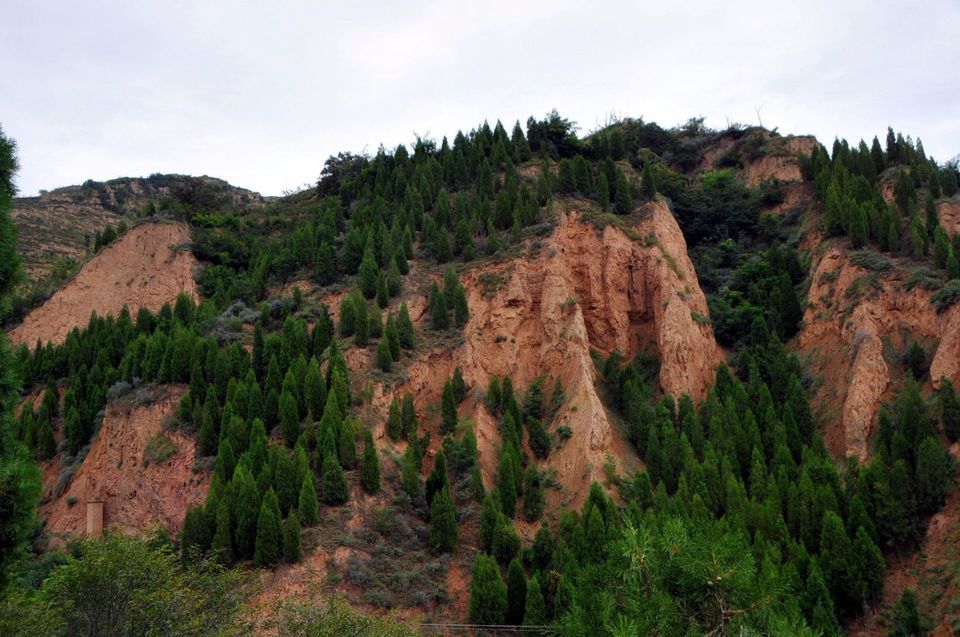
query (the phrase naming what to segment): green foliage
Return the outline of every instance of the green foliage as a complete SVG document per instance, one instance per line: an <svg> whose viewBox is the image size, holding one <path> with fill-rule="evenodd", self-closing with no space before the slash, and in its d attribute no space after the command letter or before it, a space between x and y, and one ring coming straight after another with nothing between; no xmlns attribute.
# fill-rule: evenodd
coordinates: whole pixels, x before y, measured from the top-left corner
<svg viewBox="0 0 960 637"><path fill-rule="evenodd" d="M283 524L283 553L285 561L289 563L295 563L300 561L301 557L301 530L299 520L296 512L292 511L287 519Z"/></svg>
<svg viewBox="0 0 960 637"><path fill-rule="evenodd" d="M302 483L298 499L298 509L300 517L305 525L309 527L315 525L319 521L318 506L318 500L315 479L312 471L307 473Z"/></svg>
<svg viewBox="0 0 960 637"><path fill-rule="evenodd" d="M360 484L366 493L371 494L377 493L380 489L380 467L378 454L370 431L365 429L364 440L364 447L361 464Z"/></svg>
<svg viewBox="0 0 960 637"><path fill-rule="evenodd" d="M188 563L182 562L164 542L124 537L109 533L102 538L80 540L61 564L53 569L34 598L37 612L29 622L21 623L14 634L33 634L100 635L154 635L175 636L217 634L234 628L240 606L248 593L244 578L238 571L226 571L210 560L194 555Z"/></svg>
<svg viewBox="0 0 960 637"><path fill-rule="evenodd" d="M955 442L960 436L960 402L952 383L945 377L940 378L940 389L938 395L941 422L944 433L951 442Z"/></svg>
<svg viewBox="0 0 960 637"><path fill-rule="evenodd" d="M259 566L274 566L278 561L284 546L283 541L282 517L277 496L271 487L265 495L262 501L257 521L254 555L254 562Z"/></svg>
<svg viewBox="0 0 960 637"><path fill-rule="evenodd" d="M447 434L451 433L455 430L457 422L457 402L455 396L452 382L448 380L444 385L441 401L441 409L442 419L440 429L440 434Z"/></svg>
<svg viewBox="0 0 960 637"><path fill-rule="evenodd" d="M505 620L507 624L518 625L523 623L527 603L528 585L525 574L518 557L514 557L510 562L507 572L507 609Z"/></svg>
<svg viewBox="0 0 960 637"><path fill-rule="evenodd" d="M887 637L918 637L928 634L931 626L921 617L918 607L916 593L912 588L905 588L891 611L889 626L887 633Z"/></svg>
<svg viewBox="0 0 960 637"><path fill-rule="evenodd" d="M340 637L346 635L353 637L413 637L419 633L412 625L394 616L384 617L356 610L347 600L339 597L330 597L326 595L311 595L308 601L284 601L275 614L277 618L277 634L281 637Z"/></svg>
<svg viewBox="0 0 960 637"><path fill-rule="evenodd" d="M496 562L488 555L481 553L476 556L472 570L472 576L469 588L470 598L468 616L472 623L487 625L499 625L504 623L508 607L507 590Z"/></svg>
<svg viewBox="0 0 960 637"><path fill-rule="evenodd" d="M437 553L451 552L455 548L457 541L457 525L456 510L449 489L445 487L434 496L430 508L430 541L431 549Z"/></svg>
<svg viewBox="0 0 960 637"><path fill-rule="evenodd" d="M341 505L347 502L349 495L349 490L345 475L338 459L335 453L327 453L324 458L322 468L322 481L321 498L324 503L328 505Z"/></svg>

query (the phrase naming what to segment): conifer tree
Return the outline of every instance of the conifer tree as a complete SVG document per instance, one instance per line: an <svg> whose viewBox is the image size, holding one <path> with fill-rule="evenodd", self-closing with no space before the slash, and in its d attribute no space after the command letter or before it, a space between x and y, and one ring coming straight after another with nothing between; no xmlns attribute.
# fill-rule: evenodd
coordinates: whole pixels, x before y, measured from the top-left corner
<svg viewBox="0 0 960 637"><path fill-rule="evenodd" d="M415 440L418 434L418 423L412 395L408 393L404 395L401 408L401 418L404 434L408 440Z"/></svg>
<svg viewBox="0 0 960 637"><path fill-rule="evenodd" d="M252 557L257 529L258 516L261 506L261 500L255 481L242 463L236 467L229 489L232 499L232 513L234 529L234 540L237 551L241 557Z"/></svg>
<svg viewBox="0 0 960 637"><path fill-rule="evenodd" d="M928 435L921 443L916 453L916 480L917 502L919 510L922 514L931 514L935 512L943 505L950 485L951 463L948 453L936 438Z"/></svg>
<svg viewBox="0 0 960 637"><path fill-rule="evenodd" d="M228 437L224 437L220 441L215 462L215 475L219 476L223 483L228 483L232 477L236 464L236 458L231 441Z"/></svg>
<svg viewBox="0 0 960 637"><path fill-rule="evenodd" d="M232 529L231 511L229 501L225 498L219 502L216 509L215 526L215 530L211 539L211 552L220 564L227 565L233 561L235 555L231 529ZM253 519L255 524L256 518Z"/></svg>
<svg viewBox="0 0 960 637"><path fill-rule="evenodd" d="M450 552L455 548L457 541L457 528L456 509L450 494L449 487L444 487L433 499L430 510L430 541L432 550L436 553L445 553Z"/></svg>
<svg viewBox="0 0 960 637"><path fill-rule="evenodd" d="M441 408L442 418L440 430L440 434L448 434L455 431L458 416L457 411L457 405L454 393L452 382L448 380L444 385L441 402Z"/></svg>
<svg viewBox="0 0 960 637"><path fill-rule="evenodd" d="M455 368L451 381L455 400L457 405L466 398L467 389L461 368L459 366Z"/></svg>
<svg viewBox="0 0 960 637"><path fill-rule="evenodd" d="M645 164L642 174L641 181L641 193L644 198L648 200L656 199L657 189L652 168L652 161L648 160Z"/></svg>
<svg viewBox="0 0 960 637"><path fill-rule="evenodd" d="M335 453L329 453L324 457L322 469L322 493L321 497L323 502L328 505L342 505L348 500L349 494L348 486L345 475Z"/></svg>
<svg viewBox="0 0 960 637"><path fill-rule="evenodd" d="M951 442L955 442L960 436L960 403L952 383L945 377L940 378L940 389L938 394L938 398L942 427L945 435Z"/></svg>
<svg viewBox="0 0 960 637"><path fill-rule="evenodd" d="M394 362L400 361L401 351L401 347L399 335L393 315L391 314L388 316L384 330L384 339L387 341L391 357Z"/></svg>
<svg viewBox="0 0 960 637"><path fill-rule="evenodd" d="M472 499L476 502L482 502L486 496L486 491L481 472L479 467L479 463L475 462L471 468L470 483L470 492Z"/></svg>
<svg viewBox="0 0 960 637"><path fill-rule="evenodd" d="M300 434L300 424L297 406L295 397L286 392L282 392L280 398L279 411L281 432L284 438L284 442L289 448L293 448Z"/></svg>
<svg viewBox="0 0 960 637"><path fill-rule="evenodd" d="M380 470L379 459L370 430L366 429L364 437L364 449L361 464L360 483L365 492L369 494L374 494L380 491Z"/></svg>
<svg viewBox="0 0 960 637"><path fill-rule="evenodd" d="M816 560L812 560L808 570L805 605L810 625L813 629L821 631L825 637L840 637L842 633L836 616L832 599Z"/></svg>
<svg viewBox="0 0 960 637"><path fill-rule="evenodd" d="M36 426L37 433L36 442L37 456L43 460L49 460L56 454L56 444L50 418L46 417L41 419Z"/></svg>
<svg viewBox="0 0 960 637"><path fill-rule="evenodd" d="M435 282L431 287L429 304L431 316L431 323L433 330L440 331L447 329L450 324L450 317L445 298L443 293L439 288Z"/></svg>
<svg viewBox="0 0 960 637"><path fill-rule="evenodd" d="M326 399L326 386L318 360L314 356L310 361L305 379L304 390L304 400L308 411L313 414L322 414Z"/></svg>
<svg viewBox="0 0 960 637"><path fill-rule="evenodd" d="M616 173L615 192L615 207L617 212L621 214L626 214L632 211L633 207L632 195L630 191L630 186L624 174L621 170L617 169Z"/></svg>
<svg viewBox="0 0 960 637"><path fill-rule="evenodd" d="M414 327L405 301L401 306L397 320L397 328L400 344L404 349L411 350L415 347Z"/></svg>
<svg viewBox="0 0 960 637"><path fill-rule="evenodd" d="M543 513L545 505L545 499L543 487L540 476L535 467L531 465L527 469L524 474L523 501L523 515L526 520L532 522L539 520Z"/></svg>
<svg viewBox="0 0 960 637"><path fill-rule="evenodd" d="M529 442L531 449L538 458L543 459L548 456L552 443L552 438L537 418L531 417L527 417L526 422L529 438Z"/></svg>
<svg viewBox="0 0 960 637"><path fill-rule="evenodd" d="M417 452L414 444L409 444L401 462L401 484L402 488L410 497L416 503L422 496L422 484L419 474Z"/></svg>
<svg viewBox="0 0 960 637"><path fill-rule="evenodd" d="M287 519L283 524L283 552L285 561L289 563L296 563L300 561L301 557L301 529L298 517L296 511L291 511Z"/></svg>
<svg viewBox="0 0 960 637"><path fill-rule="evenodd" d="M543 626L548 624L548 617L546 603L541 588L537 574L535 572L531 577L528 584L525 602L525 606L522 625L527 626Z"/></svg>
<svg viewBox="0 0 960 637"><path fill-rule="evenodd" d="M390 348L390 342L386 339L381 339L378 344L376 352L376 366L383 372L388 373L391 371L393 363L393 357Z"/></svg>
<svg viewBox="0 0 960 637"><path fill-rule="evenodd" d="M469 309L465 290L462 285L458 285L454 290L453 296L454 314L454 324L459 329L463 329L469 319Z"/></svg>
<svg viewBox="0 0 960 637"><path fill-rule="evenodd" d="M302 482L298 500L298 510L304 524L309 527L316 525L319 520L318 509L318 502L315 479L312 471L309 471Z"/></svg>
<svg viewBox="0 0 960 637"><path fill-rule="evenodd" d="M364 252L363 258L360 267L360 280L361 290L365 298L370 299L374 298L377 293L378 276L380 275L380 270L374 257L372 249L368 246Z"/></svg>
<svg viewBox="0 0 960 637"><path fill-rule="evenodd" d="M251 472L258 473L268 458L268 440L263 421L259 419L255 419L252 424L249 439L249 443L246 453L249 457L248 467Z"/></svg>
<svg viewBox="0 0 960 637"><path fill-rule="evenodd" d="M471 582L469 587L470 597L468 616L472 623L484 625L499 625L504 623L507 610L507 593L506 586L501 577L499 567L493 559L484 553L479 553L476 558L473 565Z"/></svg>
<svg viewBox="0 0 960 637"><path fill-rule="evenodd" d="M508 605L505 620L507 624L518 625L523 623L527 601L528 585L522 566L518 557L514 557L510 562L507 572L507 580L506 584Z"/></svg>
<svg viewBox="0 0 960 637"><path fill-rule="evenodd" d="M255 540L254 561L257 566L272 566L276 564L279 558L282 546L281 515L278 504L276 495L271 488L264 497L260 507L257 523Z"/></svg>
<svg viewBox="0 0 960 637"><path fill-rule="evenodd" d="M289 511L297 505L300 487L296 479L296 468L292 459L286 449L275 445L272 449L276 457L271 464L273 468L273 487L278 499L280 511Z"/></svg>
<svg viewBox="0 0 960 637"><path fill-rule="evenodd" d="M610 201L610 187L606 175L601 170L597 182L597 198L599 207L602 211L606 211L609 209Z"/></svg>
<svg viewBox="0 0 960 637"><path fill-rule="evenodd" d="M424 489L425 499L428 505L432 503L433 497L443 489L449 486L446 457L443 450L439 450L435 459L433 470L426 480Z"/></svg>
<svg viewBox="0 0 960 637"><path fill-rule="evenodd" d="M929 627L920 615L915 592L912 588L905 588L891 612L890 627L887 633L888 637L917 637L928 634Z"/></svg>
<svg viewBox="0 0 960 637"><path fill-rule="evenodd" d="M400 407L397 401L396 397L394 397L389 407L386 429L387 433L391 440L398 441L403 438L405 433L401 413Z"/></svg>
<svg viewBox="0 0 960 637"><path fill-rule="evenodd" d="M517 497L516 478L514 474L514 466L507 448L502 452L498 467L497 482L497 491L499 495L500 510L509 518L514 518L516 514L516 501Z"/></svg>

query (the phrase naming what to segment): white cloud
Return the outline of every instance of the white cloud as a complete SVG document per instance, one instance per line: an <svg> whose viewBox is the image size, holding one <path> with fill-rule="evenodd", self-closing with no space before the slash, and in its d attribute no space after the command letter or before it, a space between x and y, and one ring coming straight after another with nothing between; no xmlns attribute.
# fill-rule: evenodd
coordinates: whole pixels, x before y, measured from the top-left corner
<svg viewBox="0 0 960 637"><path fill-rule="evenodd" d="M960 6L947 0L926 3L921 7L894 2L738 2L687 1L682 3L598 2L371 2L334 4L309 2L100 2L67 3L15 0L0 10L5 23L13 26L0 44L6 78L0 96L0 124L19 142L22 167L19 182L24 193L95 178L167 172L210 174L271 195L315 179L328 154L412 141L414 133L451 136L486 119L511 124L555 107L589 131L613 111L672 125L701 114L715 127L730 121L755 122L758 107L764 124L787 133L814 133L828 144L836 134L852 140L884 134L888 124L923 140L927 150L943 161L960 152L960 121L954 112L960 93L951 68L960 56Z"/></svg>

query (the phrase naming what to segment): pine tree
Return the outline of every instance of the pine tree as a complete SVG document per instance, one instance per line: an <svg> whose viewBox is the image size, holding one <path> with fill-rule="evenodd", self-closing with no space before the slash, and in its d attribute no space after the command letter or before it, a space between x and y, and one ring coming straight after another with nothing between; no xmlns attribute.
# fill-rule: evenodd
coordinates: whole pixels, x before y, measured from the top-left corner
<svg viewBox="0 0 960 637"><path fill-rule="evenodd" d="M230 484L230 491L232 498L232 511L235 547L240 557L252 557L257 529L258 514L261 507L261 500L255 481L242 463L237 466Z"/></svg>
<svg viewBox="0 0 960 637"><path fill-rule="evenodd" d="M395 396L389 405L386 431L391 440L398 441L404 437L404 425L402 419L400 407Z"/></svg>
<svg viewBox="0 0 960 637"><path fill-rule="evenodd" d="M945 377L941 377L938 398L941 422L944 433L950 442L955 442L960 436L960 401L950 380Z"/></svg>
<svg viewBox="0 0 960 637"><path fill-rule="evenodd" d="M397 328L400 344L404 349L411 350L415 347L414 327L410 317L408 308L406 302L402 302L397 321Z"/></svg>
<svg viewBox="0 0 960 637"><path fill-rule="evenodd" d="M518 557L514 557L509 564L506 584L508 605L505 620L507 624L516 625L522 624L525 612L528 592L528 586L524 572Z"/></svg>
<svg viewBox="0 0 960 637"><path fill-rule="evenodd" d="M257 566L272 566L276 564L279 558L282 545L281 515L277 501L277 497L271 488L263 498L257 520L254 555L254 561Z"/></svg>
<svg viewBox="0 0 960 637"><path fill-rule="evenodd" d="M527 417L526 422L529 438L529 442L531 449L536 457L542 459L546 458L549 454L550 449L552 445L552 438L537 418L531 417Z"/></svg>
<svg viewBox="0 0 960 637"><path fill-rule="evenodd" d="M919 510L922 514L931 514L937 511L944 503L951 480L951 462L948 453L936 438L928 435L920 444L916 454L916 482L917 502Z"/></svg>
<svg viewBox="0 0 960 637"><path fill-rule="evenodd" d="M316 525L319 521L318 508L318 502L315 479L312 471L307 473L302 483L298 500L298 510L304 524L309 527Z"/></svg>
<svg viewBox="0 0 960 637"><path fill-rule="evenodd" d="M624 174L621 170L617 169L616 173L615 190L615 207L617 212L621 214L626 214L632 211L633 207L632 195L630 191L630 186Z"/></svg>
<svg viewBox="0 0 960 637"><path fill-rule="evenodd" d="M431 325L433 330L440 331L447 329L450 324L450 318L445 297L443 293L439 288L435 282L431 287L429 304L431 317Z"/></svg>
<svg viewBox="0 0 960 637"><path fill-rule="evenodd" d="M840 637L842 633L835 613L833 601L816 560L812 560L808 572L806 588L806 598L804 602L810 625L813 629L821 631L825 637Z"/></svg>
<svg viewBox="0 0 960 637"><path fill-rule="evenodd" d="M314 357L310 359L303 390L307 411L313 414L318 415L322 414L324 405L326 401L326 386L318 360Z"/></svg>
<svg viewBox="0 0 960 637"><path fill-rule="evenodd" d="M232 522L231 517L230 502L225 498L218 503L216 510L215 525L215 530L211 540L211 552L220 564L227 565L233 561L234 557L234 546L231 535ZM255 524L256 518L253 519Z"/></svg>
<svg viewBox="0 0 960 637"><path fill-rule="evenodd" d="M823 570L824 578L831 593L836 607L844 611L851 610L856 597L856 591L851 589L856 587L856 583L851 575L854 566L851 562L852 558L852 547L851 543L840 518L835 512L827 510L824 515L820 540L821 556L820 563Z"/></svg>
<svg viewBox="0 0 960 637"><path fill-rule="evenodd" d="M479 463L474 462L471 472L470 479L470 493L473 500L478 503L483 501L486 495L486 491L481 472L479 467Z"/></svg>
<svg viewBox="0 0 960 637"><path fill-rule="evenodd" d="M394 362L400 361L401 353L401 345L399 335L393 315L391 314L388 316L384 330L384 338L388 344L391 357Z"/></svg>
<svg viewBox="0 0 960 637"><path fill-rule="evenodd" d="M301 529L298 517L296 512L292 511L283 525L283 549L284 559L289 563L296 563L300 561L301 557Z"/></svg>
<svg viewBox="0 0 960 637"><path fill-rule="evenodd" d="M442 418L440 430L440 434L449 434L455 431L458 416L457 411L457 405L454 393L452 382L448 380L444 385L441 402L441 408Z"/></svg>
<svg viewBox="0 0 960 637"><path fill-rule="evenodd" d="M523 499L523 515L526 520L532 522L539 520L543 513L545 505L545 499L543 487L540 476L535 467L531 465L527 469L524 474Z"/></svg>
<svg viewBox="0 0 960 637"><path fill-rule="evenodd" d="M537 575L535 572L531 577L528 583L525 602L525 606L522 625L526 626L544 626L548 624L548 617L546 604Z"/></svg>
<svg viewBox="0 0 960 637"><path fill-rule="evenodd" d="M509 453L506 449L502 452L498 467L497 484L497 491L499 495L500 510L509 518L514 518L516 514L516 501L517 497L516 478L514 474L514 466Z"/></svg>
<svg viewBox="0 0 960 637"><path fill-rule="evenodd" d="M928 634L929 627L920 615L915 592L910 588L904 588L899 599L892 609L889 624L888 637L919 637Z"/></svg>
<svg viewBox="0 0 960 637"><path fill-rule="evenodd" d="M272 482L274 490L277 495L281 513L285 511L289 511L297 505L300 487L296 479L296 468L290 454L282 447L274 445L271 449L275 456L271 463L273 470Z"/></svg>
<svg viewBox="0 0 960 637"><path fill-rule="evenodd" d="M373 254L373 250L368 246L364 252L363 258L360 267L360 271L361 290L365 298L370 299L374 298L377 293L377 282L380 271Z"/></svg>
<svg viewBox="0 0 960 637"><path fill-rule="evenodd" d="M401 486L404 492L406 492L414 502L419 501L423 494L423 490L418 467L419 462L415 445L409 444L401 462Z"/></svg>
<svg viewBox="0 0 960 637"><path fill-rule="evenodd" d="M480 553L475 559L472 571L472 579L469 587L470 597L468 616L472 623L484 625L499 625L504 623L507 610L507 593L506 586L501 577L499 568L495 561L488 555Z"/></svg>
<svg viewBox="0 0 960 637"><path fill-rule="evenodd" d="M49 417L40 419L36 426L37 433L36 442L37 456L43 460L50 460L56 453L56 444L53 431Z"/></svg>
<svg viewBox="0 0 960 637"><path fill-rule="evenodd" d="M465 290L462 285L458 285L454 290L453 296L454 314L454 324L459 330L464 328L469 319L469 309Z"/></svg>
<svg viewBox="0 0 960 637"><path fill-rule="evenodd" d="M610 187L606 175L601 170L597 182L597 198L600 209L605 212L609 209L610 201Z"/></svg>
<svg viewBox="0 0 960 637"><path fill-rule="evenodd" d="M335 453L329 453L324 457L322 469L322 492L321 497L323 502L328 505L341 505L347 502L349 495L349 490L345 475Z"/></svg>
<svg viewBox="0 0 960 637"><path fill-rule="evenodd" d="M279 406L280 426L285 444L292 449L300 435L300 424L296 398L285 391L280 396Z"/></svg>
<svg viewBox="0 0 960 637"><path fill-rule="evenodd" d="M652 161L647 160L642 173L641 182L641 193L644 198L648 200L654 200L657 194L657 189L652 168Z"/></svg>
<svg viewBox="0 0 960 637"><path fill-rule="evenodd" d="M882 590L885 571L885 564L883 556L879 549L861 525L857 530L855 534L852 547L853 553L853 560L855 565L856 579L859 585L860 602L864 604L872 600L877 599Z"/></svg>
<svg viewBox="0 0 960 637"><path fill-rule="evenodd" d="M365 492L369 494L374 494L380 491L380 470L379 459L370 430L365 430L364 443L364 449L361 464L360 483Z"/></svg>
<svg viewBox="0 0 960 637"><path fill-rule="evenodd" d="M376 366L383 372L388 373L391 371L393 363L393 357L390 348L390 342L386 339L381 339L378 344L376 352Z"/></svg>
<svg viewBox="0 0 960 637"><path fill-rule="evenodd" d="M418 421L414 405L412 394L404 394L401 409L401 419L404 435L408 440L412 441L416 439L418 435Z"/></svg>
<svg viewBox="0 0 960 637"><path fill-rule="evenodd" d="M436 553L445 553L450 552L455 548L457 541L457 528L456 509L447 486L434 496L430 509L430 542L432 550Z"/></svg>

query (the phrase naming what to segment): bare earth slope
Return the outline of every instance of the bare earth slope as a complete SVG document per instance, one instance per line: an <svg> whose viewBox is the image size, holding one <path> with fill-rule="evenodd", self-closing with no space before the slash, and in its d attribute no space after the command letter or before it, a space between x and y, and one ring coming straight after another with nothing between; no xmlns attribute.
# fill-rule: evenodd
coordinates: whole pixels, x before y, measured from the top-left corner
<svg viewBox="0 0 960 637"><path fill-rule="evenodd" d="M913 338L919 341L931 354L930 378L936 388L942 375L955 383L960 382L960 304L940 314L929 300L931 292L918 286L907 291L903 268L893 267L889 273L873 273L852 263L849 250L835 242L826 246L814 264L808 304L798 342L799 350L811 357L813 368L826 379L819 388L814 403L820 410L827 428L825 438L832 453L866 459L869 438L882 401L888 398L896 377L899 357Z"/></svg>
<svg viewBox="0 0 960 637"><path fill-rule="evenodd" d="M146 222L134 227L83 266L77 276L24 319L23 323L9 333L14 344L26 343L32 347L37 341L61 343L73 328L86 325L92 312L102 316L118 313L125 304L134 317L140 306L156 311L165 303L173 301L179 293L184 292L197 299L197 287L193 275L197 262L189 251L174 248L190 241L189 231L183 224L168 222Z"/></svg>
<svg viewBox="0 0 960 637"><path fill-rule="evenodd" d="M85 532L86 502L96 498L104 503L104 526L127 532L141 532L158 524L174 534L180 530L187 507L204 501L209 483L210 472L194 473L195 441L179 430L164 431L164 422L175 413L183 388L159 387L148 390L155 399L147 404L137 405L136 392L108 406L103 424L82 463L63 492L54 498L51 491L57 479L57 459L53 460L45 473L44 498L38 513L53 538L60 539L67 534ZM172 441L177 450L163 462L144 463L144 452L151 438L162 433Z"/></svg>
<svg viewBox="0 0 960 637"><path fill-rule="evenodd" d="M637 241L610 225L600 231L574 214L565 215L537 254L467 271L460 277L467 290L471 316L459 347L434 349L407 367L407 382L380 396L377 401L381 413L393 396L411 392L424 421L429 423L428 407L438 403L443 385L458 365L474 394L461 408L461 416L472 420L476 429L483 473L489 484L495 475L500 443L498 427L480 399L491 375L510 377L516 390L522 391L540 374L548 375L547 392L558 377L567 397L555 420L555 427L566 425L573 435L546 459L546 468L555 468L562 487L560 499L565 506L579 506L593 481L605 481L604 463L612 459L621 470L637 468L638 460L623 435L614 425L599 396L591 348L607 354L615 350L629 358L642 349L661 358L660 386L668 394L690 393L697 401L704 396L722 356L708 324L697 316L707 317L708 309L678 225L664 202L647 205L644 220L631 230Z"/></svg>

